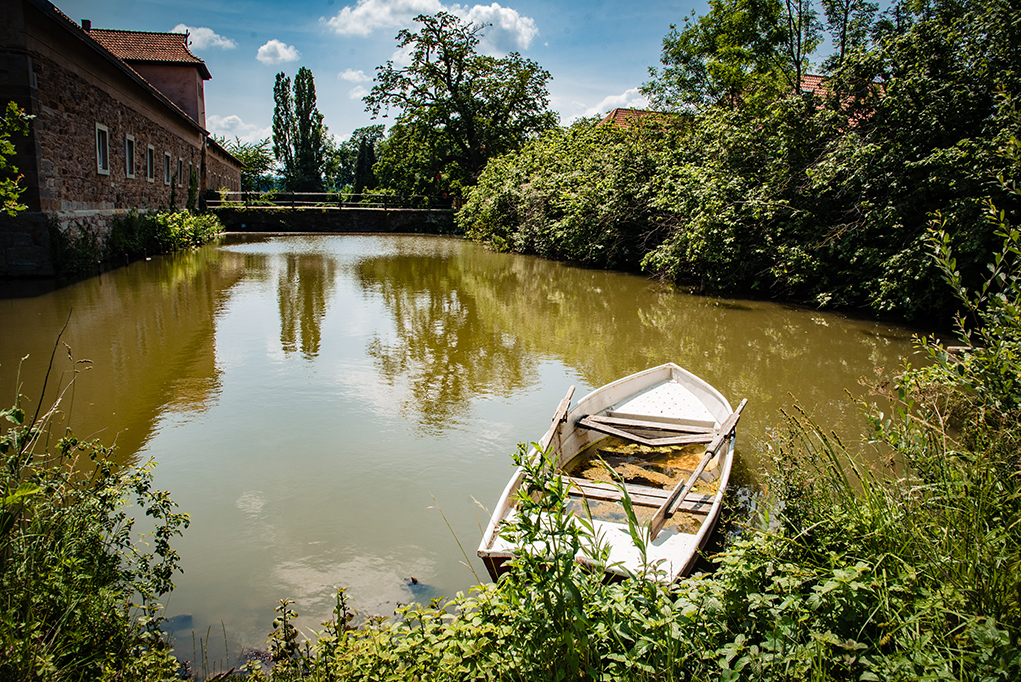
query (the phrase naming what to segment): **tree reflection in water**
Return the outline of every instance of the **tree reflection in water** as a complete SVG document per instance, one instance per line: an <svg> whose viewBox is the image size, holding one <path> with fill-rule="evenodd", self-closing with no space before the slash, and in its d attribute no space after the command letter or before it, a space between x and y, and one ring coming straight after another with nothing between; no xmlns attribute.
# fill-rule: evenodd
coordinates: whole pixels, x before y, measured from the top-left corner
<svg viewBox="0 0 1021 682"><path fill-rule="evenodd" d="M288 253L286 257L286 266L280 273L278 280L278 301L281 327L280 338L282 347L286 355L300 350L305 359L314 359L320 351L322 335L322 323L327 311L327 302L332 294L336 273L336 261L333 257L312 253Z"/></svg>
<svg viewBox="0 0 1021 682"><path fill-rule="evenodd" d="M454 424L464 422L474 400L487 395L506 395L534 383L538 376L536 358L526 353L526 343L517 336L504 331L492 315L483 315L468 278L471 274L458 259L449 255L399 255L363 259L356 267L356 279L364 289L380 295L393 319L394 337L386 338L375 332L366 349L383 380L392 387L404 383L409 386L411 396L399 406L405 415L414 414L419 425L428 432L438 433Z"/></svg>

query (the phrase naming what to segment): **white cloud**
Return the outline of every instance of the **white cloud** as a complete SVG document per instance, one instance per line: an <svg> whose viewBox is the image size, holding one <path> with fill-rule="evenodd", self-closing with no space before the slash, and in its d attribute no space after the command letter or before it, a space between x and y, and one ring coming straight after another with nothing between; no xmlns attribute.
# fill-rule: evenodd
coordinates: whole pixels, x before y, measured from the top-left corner
<svg viewBox="0 0 1021 682"><path fill-rule="evenodd" d="M277 64L287 62L295 61L300 58L300 54L296 48L275 39L272 39L259 48L257 54L257 59L264 64Z"/></svg>
<svg viewBox="0 0 1021 682"><path fill-rule="evenodd" d="M586 110L584 116L590 116L605 113L615 108L633 108L642 109L647 107L649 103L647 99L640 93L638 88L632 88L619 95L612 95L605 98L597 105Z"/></svg>
<svg viewBox="0 0 1021 682"><path fill-rule="evenodd" d="M413 46L409 45L395 51L391 56L390 61L392 61L395 66L402 67L406 67L411 65L413 57Z"/></svg>
<svg viewBox="0 0 1021 682"><path fill-rule="evenodd" d="M257 142L272 135L271 127L261 128L254 124L246 124L238 115L231 115L224 117L212 115L207 118L206 124L209 131L214 134L232 140L236 137L247 143Z"/></svg>
<svg viewBox="0 0 1021 682"><path fill-rule="evenodd" d="M357 5L344 7L336 16L323 21L338 34L367 36L377 29L389 29L411 27L414 17L420 14L434 14L440 11L445 11L469 22L480 24L490 24L483 35L480 46L484 53L504 53L512 50L527 48L539 32L534 19L522 16L514 9L502 6L495 2L489 5L444 5L438 0L358 0Z"/></svg>
<svg viewBox="0 0 1021 682"><path fill-rule="evenodd" d="M203 50L207 48L232 49L237 48L237 43L233 40L215 33L212 29L205 27L191 27L182 23L174 27L171 31L173 33L190 33L189 45L196 50Z"/></svg>
<svg viewBox="0 0 1021 682"><path fill-rule="evenodd" d="M365 88L361 86L357 86L349 91L349 99L359 99L367 95L369 91Z"/></svg>
<svg viewBox="0 0 1021 682"><path fill-rule="evenodd" d="M354 70L349 68L338 74L338 79L354 82L368 82L372 80L372 77L365 74L364 70Z"/></svg>
<svg viewBox="0 0 1021 682"><path fill-rule="evenodd" d="M338 14L326 22L338 35L357 35L366 36L377 29L409 26L416 15L423 14L433 14L446 8L437 0L359 0L354 7L346 6Z"/></svg>
<svg viewBox="0 0 1021 682"><path fill-rule="evenodd" d="M539 32L534 19L522 16L513 8L505 8L494 2L490 6L475 5L463 16L455 11L454 13L475 24L489 24L479 45L484 53L504 53L528 47Z"/></svg>

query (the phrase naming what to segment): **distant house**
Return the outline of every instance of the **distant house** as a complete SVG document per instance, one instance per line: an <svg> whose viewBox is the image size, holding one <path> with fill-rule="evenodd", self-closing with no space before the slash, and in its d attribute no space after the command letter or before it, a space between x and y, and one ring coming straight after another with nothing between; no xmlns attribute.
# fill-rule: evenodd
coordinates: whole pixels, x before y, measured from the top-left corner
<svg viewBox="0 0 1021 682"><path fill-rule="evenodd" d="M674 113L628 108L616 108L611 111L601 120L599 124L612 123L619 126L626 127L631 125L638 121L663 120L667 117L679 115ZM803 74L801 81L801 92L810 93L820 97L825 97L828 92L824 76L812 74Z"/></svg>
<svg viewBox="0 0 1021 682"><path fill-rule="evenodd" d="M819 97L825 97L829 91L826 85L824 76L813 74L803 74L801 80L801 93L810 93Z"/></svg>
<svg viewBox="0 0 1021 682"><path fill-rule="evenodd" d="M612 123L622 127L628 127L639 121L663 120L676 114L657 111L628 108L615 108L606 115L600 122L600 124Z"/></svg>
<svg viewBox="0 0 1021 682"><path fill-rule="evenodd" d="M15 219L0 218L0 277L53 273L49 257L49 224L54 221L61 231L90 230L104 240L115 217L128 211L186 206L191 172L196 174L200 195L208 188L240 189L241 163L213 141L205 127L204 81L212 78L204 62L189 51L186 34L141 32L94 29L86 19L79 25L46 0L0 0L0 104L12 100L33 117L28 137L17 142L16 164L27 188L20 201L29 208Z"/></svg>

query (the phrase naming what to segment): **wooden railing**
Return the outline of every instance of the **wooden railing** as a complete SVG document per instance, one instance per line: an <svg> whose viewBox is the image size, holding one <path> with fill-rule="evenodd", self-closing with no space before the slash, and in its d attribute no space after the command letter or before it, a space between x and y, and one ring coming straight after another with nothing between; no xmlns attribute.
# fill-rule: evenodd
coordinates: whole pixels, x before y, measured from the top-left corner
<svg viewBox="0 0 1021 682"><path fill-rule="evenodd" d="M399 195L376 193L318 192L295 192L273 191L265 192L219 191L211 194L206 202L207 206L214 208L221 207L280 209L383 209L452 210L460 207L461 199L457 197L429 195Z"/></svg>

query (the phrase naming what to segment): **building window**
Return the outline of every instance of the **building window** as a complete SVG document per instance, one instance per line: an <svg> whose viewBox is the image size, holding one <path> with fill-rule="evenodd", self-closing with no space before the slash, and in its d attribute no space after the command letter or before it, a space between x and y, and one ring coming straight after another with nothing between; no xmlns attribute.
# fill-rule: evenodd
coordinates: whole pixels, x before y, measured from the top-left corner
<svg viewBox="0 0 1021 682"><path fill-rule="evenodd" d="M148 182L154 182L155 174L155 151L153 145L148 145L146 153L146 177Z"/></svg>
<svg viewBox="0 0 1021 682"><path fill-rule="evenodd" d="M107 126L97 123L96 128L97 169L97 173L107 175L110 173L109 156L109 130Z"/></svg>
<svg viewBox="0 0 1021 682"><path fill-rule="evenodd" d="M165 152L164 157L164 184L167 185L171 184L171 157L169 152Z"/></svg>
<svg viewBox="0 0 1021 682"><path fill-rule="evenodd" d="M134 162L135 152L135 138L130 135L125 135L125 177L131 179L135 178L135 166Z"/></svg>
<svg viewBox="0 0 1021 682"><path fill-rule="evenodd" d="M177 184L180 188L184 186L184 180L183 159L179 158L177 166Z"/></svg>

